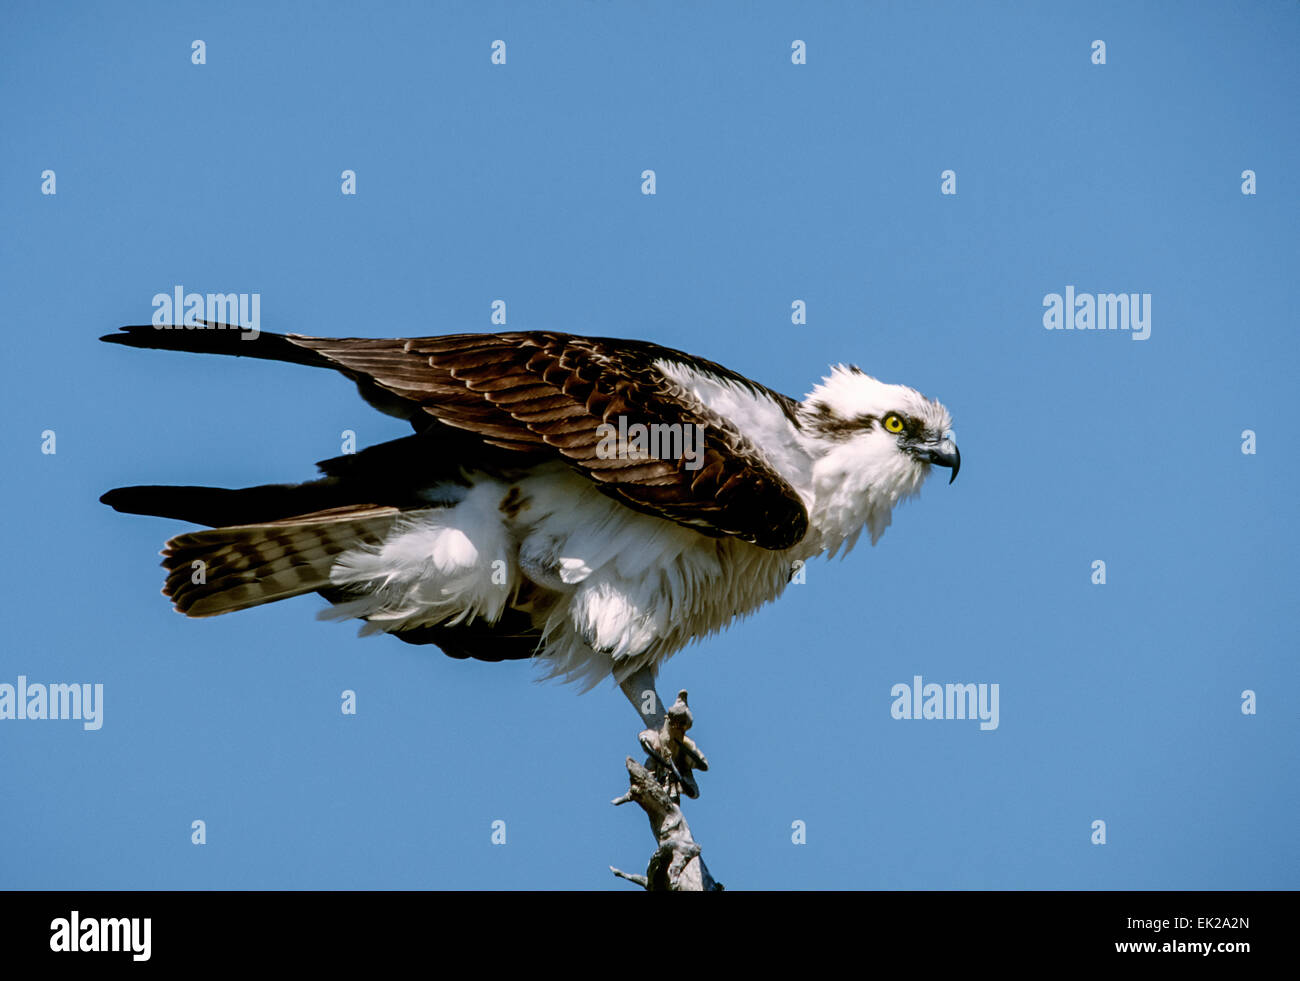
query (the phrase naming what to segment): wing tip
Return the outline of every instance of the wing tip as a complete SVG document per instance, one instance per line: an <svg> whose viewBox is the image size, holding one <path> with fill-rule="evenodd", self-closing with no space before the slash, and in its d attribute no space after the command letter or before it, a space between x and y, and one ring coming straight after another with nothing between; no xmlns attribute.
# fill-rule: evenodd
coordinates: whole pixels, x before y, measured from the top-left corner
<svg viewBox="0 0 1300 981"><path fill-rule="evenodd" d="M119 328L117 332L101 335L98 339L103 342L125 345L131 345L140 331L152 325L127 325Z"/></svg>

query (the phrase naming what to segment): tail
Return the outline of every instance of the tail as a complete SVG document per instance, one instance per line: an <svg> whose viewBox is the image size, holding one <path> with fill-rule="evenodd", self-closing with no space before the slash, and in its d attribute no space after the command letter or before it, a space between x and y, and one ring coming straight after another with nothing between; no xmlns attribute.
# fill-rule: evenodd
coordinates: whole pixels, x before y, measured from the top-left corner
<svg viewBox="0 0 1300 981"><path fill-rule="evenodd" d="M332 584L329 571L341 553L363 546L379 547L403 512L450 505L460 498L469 484L459 462L471 453L480 467L516 468L525 462L517 448L486 445L473 430L444 424L423 408L436 392L425 376L429 359L400 340L339 339L351 352L347 361L317 353L318 339L261 332L252 337L229 325L206 323L193 327L130 326L101 340L128 347L259 358L334 370L355 381L364 400L385 413L409 420L417 434L317 464L324 476L304 484L279 484L239 489L156 485L116 488L100 499L118 511L179 519L215 527L174 537L163 552L167 578L163 592L181 613L191 617L215 616L315 591L336 605L357 598L349 587ZM533 655L542 636L526 613L511 610L498 621L427 625L392 632L406 642L439 645L452 656L494 660L525 658ZM384 368L383 384L368 372Z"/></svg>
<svg viewBox="0 0 1300 981"><path fill-rule="evenodd" d="M174 600L177 610L191 616L215 615L330 587L329 568L333 557L353 546L380 541L398 513L431 506L431 491L441 487L454 497L456 484L463 480L455 463L430 451L429 437L412 435L316 464L325 476L302 484L278 484L232 489L198 486L147 485L116 488L105 493L99 500L120 512L160 516L212 526L213 530L180 535L168 542L164 564L169 573L164 593Z"/></svg>
<svg viewBox="0 0 1300 981"><path fill-rule="evenodd" d="M167 543L162 564L169 573L162 593L171 598L177 611L191 617L207 617L248 608L331 587L329 570L338 554L361 545L379 545L400 512L396 507L347 507L283 520L178 535Z"/></svg>

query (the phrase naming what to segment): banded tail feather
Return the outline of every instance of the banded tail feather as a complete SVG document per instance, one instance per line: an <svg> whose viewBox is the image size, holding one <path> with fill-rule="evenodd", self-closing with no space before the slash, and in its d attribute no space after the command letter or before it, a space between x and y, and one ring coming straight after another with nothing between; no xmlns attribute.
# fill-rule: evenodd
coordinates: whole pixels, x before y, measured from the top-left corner
<svg viewBox="0 0 1300 981"><path fill-rule="evenodd" d="M330 569L336 556L360 545L378 546L400 512L392 507L345 507L315 514L256 524L226 527L180 535L170 540L162 554L168 575L162 592L172 600L177 611L191 617L208 617L331 588Z"/></svg>

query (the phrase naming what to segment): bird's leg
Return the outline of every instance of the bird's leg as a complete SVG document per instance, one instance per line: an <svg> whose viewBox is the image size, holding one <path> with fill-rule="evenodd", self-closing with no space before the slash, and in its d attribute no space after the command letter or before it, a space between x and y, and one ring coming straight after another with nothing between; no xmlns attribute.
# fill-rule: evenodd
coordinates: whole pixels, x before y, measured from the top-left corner
<svg viewBox="0 0 1300 981"><path fill-rule="evenodd" d="M658 731L662 726L665 718L666 708L655 690L654 675L648 667L642 667L621 682L620 687L640 716L646 728Z"/></svg>

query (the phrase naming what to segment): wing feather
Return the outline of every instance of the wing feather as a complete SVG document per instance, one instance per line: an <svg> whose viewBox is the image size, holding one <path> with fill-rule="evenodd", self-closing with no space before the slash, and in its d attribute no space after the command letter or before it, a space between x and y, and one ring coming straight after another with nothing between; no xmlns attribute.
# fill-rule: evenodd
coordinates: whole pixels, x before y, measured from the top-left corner
<svg viewBox="0 0 1300 981"><path fill-rule="evenodd" d="M807 533L807 513L797 493L746 438L734 421L717 417L681 398L680 391L655 368L655 361L665 359L695 365L772 400L778 409L790 416L793 402L715 364L648 343L543 332L443 336L396 340L318 339L289 335L289 340L338 364L344 371L364 374L381 387L412 402L444 424L472 431L495 445L513 449L550 449L621 502L712 535L732 536L771 549L790 547ZM692 471L685 460L600 458L601 422L617 426L620 415L629 426L674 423L704 426L703 465Z"/></svg>
<svg viewBox="0 0 1300 981"><path fill-rule="evenodd" d="M725 419L693 399L656 367L656 362L676 362L748 391L794 422L794 401L717 364L647 342L543 332L453 335L404 339L322 338L262 332L255 341L235 342L223 332L157 331L143 325L106 338L117 343L259 357L334 368L356 382L364 398L383 411L406 417L421 431L433 421L474 435L483 444L536 459L558 457L623 504L714 536L731 536L770 549L790 548L805 536L809 521L801 497L744 434L744 420ZM703 426L702 460L601 457L602 422L617 427L621 417L628 427L674 424Z"/></svg>

